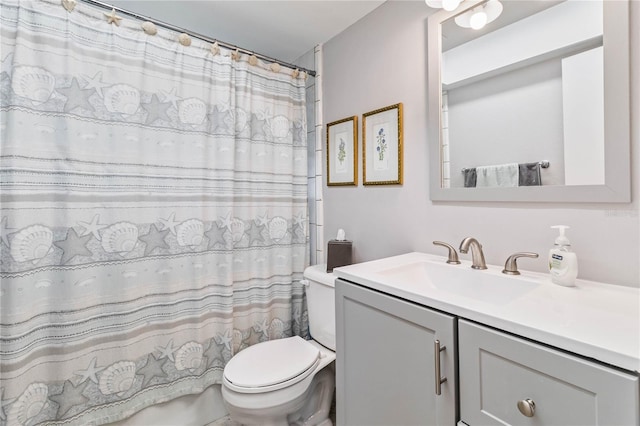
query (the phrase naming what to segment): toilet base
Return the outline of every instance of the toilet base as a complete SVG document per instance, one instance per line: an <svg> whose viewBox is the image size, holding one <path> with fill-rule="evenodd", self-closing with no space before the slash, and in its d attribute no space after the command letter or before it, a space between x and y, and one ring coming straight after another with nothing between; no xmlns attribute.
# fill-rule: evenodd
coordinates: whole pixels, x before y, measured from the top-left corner
<svg viewBox="0 0 640 426"><path fill-rule="evenodd" d="M234 400L235 404L230 403L225 397L225 403L232 420L243 425L288 426L292 425L299 426L333 426L333 422L329 418L329 414L335 386L335 375L332 364L317 372L308 387L301 395L288 402L271 407L267 407L264 403L260 408L251 408L238 406L242 398L228 398ZM265 395L255 394L248 394L244 396L250 398L269 398ZM223 387L223 396L232 392Z"/></svg>

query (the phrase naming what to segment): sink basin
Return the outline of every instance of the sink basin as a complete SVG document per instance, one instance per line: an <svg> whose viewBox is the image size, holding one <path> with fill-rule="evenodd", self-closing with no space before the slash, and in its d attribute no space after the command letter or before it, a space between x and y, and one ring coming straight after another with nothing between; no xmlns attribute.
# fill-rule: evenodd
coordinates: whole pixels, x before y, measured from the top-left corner
<svg viewBox="0 0 640 426"><path fill-rule="evenodd" d="M428 286L439 291L445 292L487 303L496 304L505 304L531 291L541 284L537 281L519 276L508 276L494 270L475 270L465 266L423 261L419 261L379 271L378 274L383 276L390 282L400 285L405 284L410 286L421 285Z"/></svg>

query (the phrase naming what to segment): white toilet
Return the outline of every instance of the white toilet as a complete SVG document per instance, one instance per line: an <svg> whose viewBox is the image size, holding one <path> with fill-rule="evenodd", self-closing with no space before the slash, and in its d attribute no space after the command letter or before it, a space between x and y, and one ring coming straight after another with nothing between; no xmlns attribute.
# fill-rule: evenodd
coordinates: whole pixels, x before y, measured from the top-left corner
<svg viewBox="0 0 640 426"><path fill-rule="evenodd" d="M236 354L226 365L223 375L222 395L227 409L233 420L244 425L310 425L333 426L329 416L335 384L335 374L332 363L335 359L335 316L334 275L326 272L326 265L314 265L304 271L310 333L313 340L305 340L297 336L256 344Z"/></svg>

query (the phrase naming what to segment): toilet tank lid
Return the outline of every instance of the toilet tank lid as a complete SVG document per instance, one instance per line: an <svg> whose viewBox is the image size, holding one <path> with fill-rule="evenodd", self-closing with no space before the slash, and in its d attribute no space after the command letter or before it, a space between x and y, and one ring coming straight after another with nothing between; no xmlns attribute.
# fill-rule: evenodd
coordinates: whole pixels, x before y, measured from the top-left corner
<svg viewBox="0 0 640 426"><path fill-rule="evenodd" d="M308 280L318 282L331 287L335 287L335 275L332 273L327 273L326 270L327 264L319 264L307 267L304 272L304 278Z"/></svg>
<svg viewBox="0 0 640 426"><path fill-rule="evenodd" d="M235 355L228 363L224 370L224 377L235 386L247 388L259 388L273 385L287 381L303 373L315 365L320 357L320 352L316 347L298 336L264 342L251 346Z"/></svg>

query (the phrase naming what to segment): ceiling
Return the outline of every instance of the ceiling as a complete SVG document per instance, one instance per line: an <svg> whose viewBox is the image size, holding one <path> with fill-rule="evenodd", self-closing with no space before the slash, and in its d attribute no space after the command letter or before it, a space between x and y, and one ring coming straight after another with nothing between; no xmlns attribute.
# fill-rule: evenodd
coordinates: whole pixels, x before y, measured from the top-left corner
<svg viewBox="0 0 640 426"><path fill-rule="evenodd" d="M327 41L382 4L386 0L291 0L287 1L257 0L105 0L109 4L155 20L164 22L222 41L235 45L241 48L287 62L292 62L319 44Z"/></svg>

